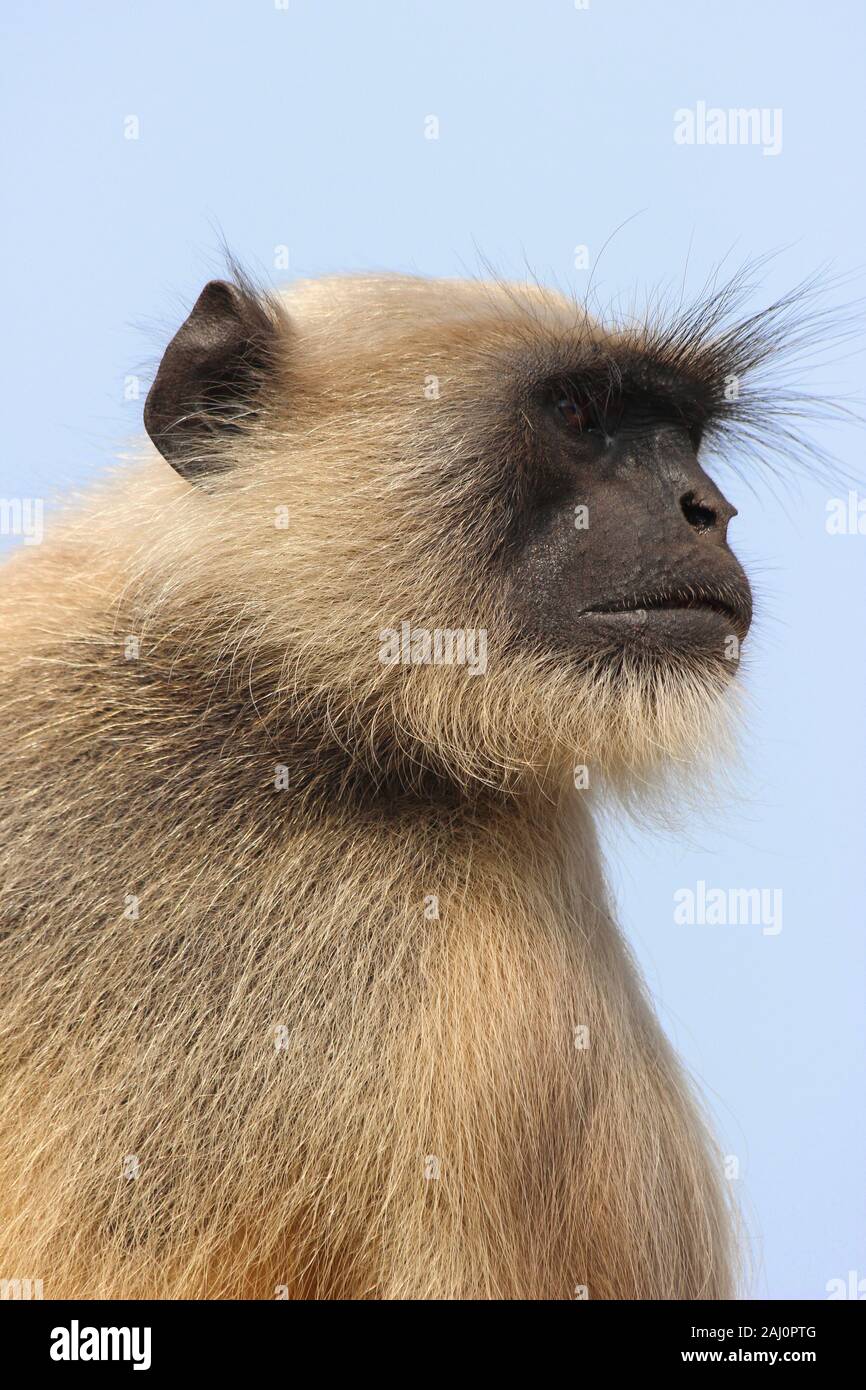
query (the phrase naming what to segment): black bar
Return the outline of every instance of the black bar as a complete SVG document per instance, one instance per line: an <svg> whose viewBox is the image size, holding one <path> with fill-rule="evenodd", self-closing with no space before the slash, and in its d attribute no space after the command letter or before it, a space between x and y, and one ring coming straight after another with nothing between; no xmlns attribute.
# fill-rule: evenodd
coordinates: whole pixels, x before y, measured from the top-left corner
<svg viewBox="0 0 866 1390"><path fill-rule="evenodd" d="M134 1374L134 1361L141 1363L139 1375L163 1376L185 1371L214 1371L220 1378L269 1366L283 1369L285 1383L331 1373L344 1356L355 1371L365 1363L428 1382L439 1354L443 1373L462 1375L468 1370L467 1352L488 1375L496 1360L516 1354L536 1367L557 1362L570 1380L597 1366L614 1372L635 1369L651 1374L677 1366L812 1366L825 1375L859 1364L864 1327L862 1303L794 1301L592 1303L581 1301L548 1309L542 1339L534 1316L523 1333L513 1311L506 1326L490 1330L484 1310L474 1305L467 1324L459 1314L462 1353L449 1338L442 1342L439 1314L428 1312L434 1323L414 1324L418 1312L291 1302L33 1302L0 1303L0 1323L6 1368L15 1365L17 1377L32 1371L59 1377ZM411 1358L401 1367L401 1333L412 1328ZM429 1330L435 1339L424 1343L422 1362L418 1363L419 1340ZM85 1359L95 1349L107 1359Z"/></svg>

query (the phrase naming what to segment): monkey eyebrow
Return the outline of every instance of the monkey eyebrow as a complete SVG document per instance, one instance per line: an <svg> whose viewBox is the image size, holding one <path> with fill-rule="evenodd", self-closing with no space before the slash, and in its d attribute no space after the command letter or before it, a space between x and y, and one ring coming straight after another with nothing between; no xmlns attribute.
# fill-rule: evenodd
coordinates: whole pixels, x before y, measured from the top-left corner
<svg viewBox="0 0 866 1390"><path fill-rule="evenodd" d="M593 406L602 413L612 408L637 407L650 414L682 420L686 425L703 425L720 412L722 380L716 381L716 372L703 374L687 370L650 353L632 350L618 353L609 349L596 358L552 375L546 383L546 391L563 394Z"/></svg>
<svg viewBox="0 0 866 1390"><path fill-rule="evenodd" d="M647 355L628 358L617 370L619 381L618 393L622 398L640 403L663 414L673 411L677 416L690 421L706 420L716 413L720 400L721 381L716 379L715 373L700 375Z"/></svg>

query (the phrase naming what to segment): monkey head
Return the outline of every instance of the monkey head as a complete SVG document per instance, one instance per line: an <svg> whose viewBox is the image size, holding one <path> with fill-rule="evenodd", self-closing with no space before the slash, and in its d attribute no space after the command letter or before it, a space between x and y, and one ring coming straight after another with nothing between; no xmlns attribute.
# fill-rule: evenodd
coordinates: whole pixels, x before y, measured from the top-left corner
<svg viewBox="0 0 866 1390"><path fill-rule="evenodd" d="M575 302L535 287L376 275L310 281L279 296L259 293L243 279L208 284L166 352L145 406L146 430L180 478L177 506L162 528L163 559L199 614L201 637L236 665L239 652L272 711L273 727L304 724L322 750L331 740L374 776L419 779L431 773L457 783L507 788L527 777L559 779L576 762L612 775L642 776L656 764L690 755L716 728L751 620L750 586L727 541L733 509L703 467L703 453L750 415L739 377L762 359L754 322L720 332L714 303L667 323L601 327Z"/></svg>

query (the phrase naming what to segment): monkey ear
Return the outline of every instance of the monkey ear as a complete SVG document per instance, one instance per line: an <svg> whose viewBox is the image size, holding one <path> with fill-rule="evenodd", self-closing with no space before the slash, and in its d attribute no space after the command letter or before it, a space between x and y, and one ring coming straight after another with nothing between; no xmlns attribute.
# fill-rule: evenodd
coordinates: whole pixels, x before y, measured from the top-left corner
<svg viewBox="0 0 866 1390"><path fill-rule="evenodd" d="M225 455L218 445L227 433L239 431L240 423L255 412L255 400L264 375L273 360L278 331L274 316L251 287L213 279L202 290L190 314L167 347L144 407L144 424L150 438L169 463L184 477L194 481L228 466Z"/></svg>

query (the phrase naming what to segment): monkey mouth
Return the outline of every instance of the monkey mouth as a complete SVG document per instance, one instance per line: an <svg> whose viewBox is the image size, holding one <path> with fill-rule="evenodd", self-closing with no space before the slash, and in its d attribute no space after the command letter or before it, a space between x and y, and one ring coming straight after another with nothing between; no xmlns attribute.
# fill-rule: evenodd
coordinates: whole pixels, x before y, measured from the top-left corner
<svg viewBox="0 0 866 1390"><path fill-rule="evenodd" d="M650 625L657 619L671 623L692 614L697 618L721 619L729 631L741 640L747 635L751 622L751 601L743 594L696 588L666 590L634 595L600 604L584 610L584 616L606 619L619 619L632 625Z"/></svg>

